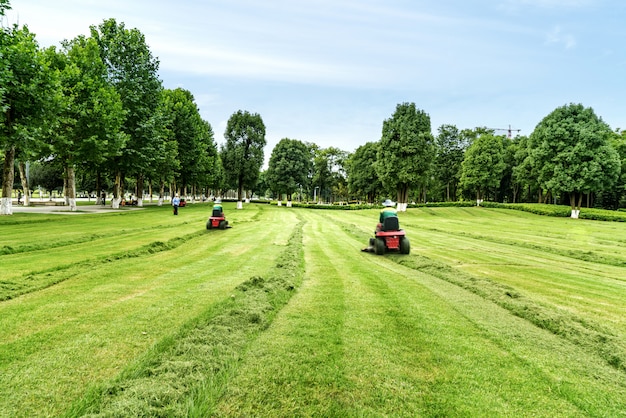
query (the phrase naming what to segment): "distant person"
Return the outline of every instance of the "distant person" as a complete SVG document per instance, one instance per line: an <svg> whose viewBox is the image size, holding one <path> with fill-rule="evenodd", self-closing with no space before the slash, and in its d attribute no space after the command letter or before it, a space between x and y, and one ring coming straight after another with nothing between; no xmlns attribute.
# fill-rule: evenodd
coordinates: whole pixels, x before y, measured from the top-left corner
<svg viewBox="0 0 626 418"><path fill-rule="evenodd" d="M18 194L17 203L18 205L22 204L21 201L22 195L21 190L18 190Z"/></svg>
<svg viewBox="0 0 626 418"><path fill-rule="evenodd" d="M178 210L180 203L180 199L178 194L177 192L172 200L173 212L174 215L178 215Z"/></svg>
<svg viewBox="0 0 626 418"><path fill-rule="evenodd" d="M105 206L106 204L106 192L103 191L101 195L102 205Z"/></svg>

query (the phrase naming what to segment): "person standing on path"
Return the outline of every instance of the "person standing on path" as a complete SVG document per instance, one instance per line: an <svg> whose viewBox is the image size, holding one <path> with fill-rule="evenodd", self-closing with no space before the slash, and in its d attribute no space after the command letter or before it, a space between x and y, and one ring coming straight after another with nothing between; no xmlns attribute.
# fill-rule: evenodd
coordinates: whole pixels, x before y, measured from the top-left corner
<svg viewBox="0 0 626 418"><path fill-rule="evenodd" d="M178 209L180 202L179 196L177 192L172 200L173 209L173 213L174 215L178 215Z"/></svg>

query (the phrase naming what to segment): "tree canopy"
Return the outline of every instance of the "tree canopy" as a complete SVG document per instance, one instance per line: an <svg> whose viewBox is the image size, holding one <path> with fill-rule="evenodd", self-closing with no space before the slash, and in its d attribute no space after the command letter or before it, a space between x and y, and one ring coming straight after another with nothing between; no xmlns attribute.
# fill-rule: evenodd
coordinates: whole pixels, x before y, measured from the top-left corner
<svg viewBox="0 0 626 418"><path fill-rule="evenodd" d="M500 183L502 173L505 168L503 149L503 138L500 136L496 136L491 133L479 134L472 142L466 151L464 160L462 164L462 170L460 182L464 189L474 191L478 202L484 198L484 194L489 190L497 187Z"/></svg>
<svg viewBox="0 0 626 418"><path fill-rule="evenodd" d="M351 193L362 196L366 196L368 203L373 203L378 194L382 193L382 184L377 174L375 167L379 144L374 142L369 142L357 148L349 157L347 162L348 186Z"/></svg>
<svg viewBox="0 0 626 418"><path fill-rule="evenodd" d="M556 109L544 118L536 127L529 140L531 161L537 172L539 185L557 196L565 193L569 194L573 217L577 217L584 193L604 190L614 185L620 175L621 167L619 156L609 142L613 135L609 126L596 115L592 108L586 108L581 104L569 104Z"/></svg>
<svg viewBox="0 0 626 418"><path fill-rule="evenodd" d="M398 104L392 117L383 122L382 136L378 151L376 169L383 185L388 189L397 191L398 209L405 210L408 202L409 190L426 183L435 154L434 140L431 130L430 116L422 110L418 110L413 102Z"/></svg>
<svg viewBox="0 0 626 418"><path fill-rule="evenodd" d="M287 138L282 138L274 148L270 157L268 169L266 175L266 180L277 194L280 201L280 194L286 194L289 203L292 199L292 194L302 187L306 187L309 180L308 176L312 166L309 147L301 141Z"/></svg>
<svg viewBox="0 0 626 418"><path fill-rule="evenodd" d="M258 178L264 159L264 148L266 144L265 133L265 126L260 114L252 114L247 111L238 110L229 118L224 135L226 142L223 146L220 154L226 177L227 184L237 188L238 208L242 208L242 197L244 188L247 190L253 188Z"/></svg>
<svg viewBox="0 0 626 418"><path fill-rule="evenodd" d="M0 214L12 214L11 194L14 178L14 166L16 155L31 155L40 152L43 145L42 132L52 119L50 115L56 95L57 85L53 72L49 70L34 35L27 28L15 26L0 29L0 54L2 58L0 66L1 109L0 118L0 149L4 155L2 190L2 198L0 206Z"/></svg>

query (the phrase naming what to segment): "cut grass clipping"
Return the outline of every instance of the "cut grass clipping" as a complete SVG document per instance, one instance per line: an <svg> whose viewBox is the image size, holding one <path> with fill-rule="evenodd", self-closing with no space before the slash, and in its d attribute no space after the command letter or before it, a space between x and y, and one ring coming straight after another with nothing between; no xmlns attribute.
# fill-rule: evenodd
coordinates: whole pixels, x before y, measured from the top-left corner
<svg viewBox="0 0 626 418"><path fill-rule="evenodd" d="M92 388L84 398L74 404L66 415L70 417L87 416L157 416L170 417L207 416L211 414L225 387L251 341L270 325L277 313L289 300L302 281L304 269L302 241L303 222L300 222L289 239L286 247L265 277L255 276L237 286L231 297L212 307L199 317L189 323L177 334L160 342L140 361L127 369L111 384Z"/></svg>

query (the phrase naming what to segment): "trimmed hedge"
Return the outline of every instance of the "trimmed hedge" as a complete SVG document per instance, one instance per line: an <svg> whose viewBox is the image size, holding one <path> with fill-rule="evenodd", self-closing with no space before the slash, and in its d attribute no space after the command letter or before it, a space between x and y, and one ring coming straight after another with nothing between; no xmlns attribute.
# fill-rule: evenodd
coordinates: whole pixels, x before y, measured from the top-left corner
<svg viewBox="0 0 626 418"><path fill-rule="evenodd" d="M487 208L493 208L517 210L544 216L563 217L571 217L571 208L568 206L547 204L529 203L518 203L514 204L508 203L486 202L482 202L481 206ZM379 209L383 207L381 204L321 204L305 202L292 202L292 207L297 208L337 210L352 210ZM582 208L579 217L581 219L620 222L626 222L626 212L622 211L616 211L588 208ZM471 207L476 206L474 201L458 201L456 202L443 202L413 203L408 205L408 208L432 207ZM271 201L270 205L277 205L277 201ZM283 201L284 208L286 206Z"/></svg>
<svg viewBox="0 0 626 418"><path fill-rule="evenodd" d="M322 204L303 202L292 202L292 207L315 209L340 210L354 210L375 209L379 209L384 206L377 204ZM433 202L422 204L418 204L414 203L408 204L407 208L432 207L471 207L476 205L470 201L463 201L461 202ZM277 201L272 201L271 205L277 205ZM283 201L282 205L286 207Z"/></svg>
<svg viewBox="0 0 626 418"><path fill-rule="evenodd" d="M544 204L530 204L526 203L512 204L508 204L492 202L483 202L481 205L486 208L497 208L518 210L546 216L563 217L571 217L571 208L568 206ZM602 209L588 208L581 208L579 219L619 222L626 222L626 213L622 211L614 211Z"/></svg>

